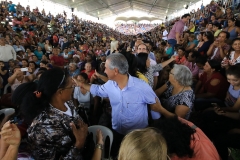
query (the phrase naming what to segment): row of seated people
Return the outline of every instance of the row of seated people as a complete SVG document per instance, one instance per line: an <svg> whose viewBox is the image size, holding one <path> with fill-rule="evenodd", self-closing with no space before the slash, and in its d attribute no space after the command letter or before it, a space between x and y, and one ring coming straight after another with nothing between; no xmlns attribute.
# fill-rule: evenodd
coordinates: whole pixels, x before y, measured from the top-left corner
<svg viewBox="0 0 240 160"><path fill-rule="evenodd" d="M57 104L57 102L65 102L72 99L73 87L76 92L73 99L79 100L79 90L84 96L86 92L87 94L87 89L80 87L76 87L75 84L71 84L66 81L66 85L58 87L64 79L62 72L56 70L58 69L51 69L50 70L51 66L47 66L47 70L42 73L43 77L39 79L38 83L25 83L17 87L13 93L13 94L22 95L16 97L22 99L21 96L26 95L22 92L29 89L26 85L31 85L35 86L32 91L29 91L30 96L37 96L32 98L38 103L33 105L19 105L21 110L28 111L29 106L33 106L34 111L29 111L30 114L23 114L24 119L30 119L27 126L28 130L28 140L30 140L32 145L35 145L35 137L39 135L37 134L38 130L35 126L35 123L40 124L43 122L34 117L38 115L31 114L39 111L34 107L38 107L41 102L45 103L43 106L49 107L54 110L48 103L52 104L54 107L58 106L62 106L62 108L57 108L61 111L65 111L63 104ZM189 69L181 65L176 65L170 69L172 72L167 72L167 78L169 75L169 82L163 85L161 88L156 90L156 92L160 98L161 102L165 102L161 105L167 110L161 108L161 112L162 117L171 117L176 115L183 118L188 119L191 117L191 113L194 108L194 101L197 96L191 88L193 79L192 78L191 68ZM151 65L151 61L153 60L148 57L153 57L151 53L152 49L148 48L146 44L139 43L141 44L135 45L138 54L136 57L134 54L121 52L127 57L129 63L129 71L130 75L135 76L142 79L149 84L152 88L154 85L153 73L162 70L168 64L173 61L178 64L182 57L180 51L178 56L173 56L167 61L162 62L156 65ZM217 73L221 65L219 65L221 62L213 60L207 61L201 60L205 57L198 56L197 52L197 58L196 62L193 61L192 66L197 66L194 64L199 61L204 69L205 74L202 74L208 77L213 73ZM61 65L54 63L54 57L52 60L51 56L60 57L55 61L60 62L57 60L61 59L61 64L64 56L59 56L60 50L66 48L59 45L61 49L56 48L52 50L53 55L47 53L46 60L51 64L53 68L58 67L64 68L65 64ZM45 147L40 144L45 142L47 137L43 134L39 137L42 137L38 144L34 147L32 157L41 156L45 156L43 151ZM90 77L99 81L99 79L105 82L114 75L111 75L106 78L106 74L105 76L97 72ZM86 75L80 75L77 81L82 82L89 82L91 79L86 80ZM69 117L65 117L68 122L65 123L68 131L72 133L69 124ZM202 89L207 95L211 94L211 97L217 97L215 93L208 92L202 88ZM78 59L83 54L76 54L75 57L74 53L70 59ZM42 97L41 95L39 100L37 97L38 94L33 94L36 90L42 92ZM65 137L61 136L55 139L54 143L62 142L61 138ZM66 147L68 151L69 151L74 141L71 141ZM206 88L209 90L216 85L210 83ZM43 59L37 54L32 56L37 58L37 61ZM103 71L105 67L109 67L104 63L100 63ZM54 81L50 84L48 85L45 83L50 83L44 80L44 77L49 80ZM24 77L24 73L20 69L19 74L21 74L21 78ZM85 102L78 101L80 102L75 101L75 106ZM48 93L55 84L55 87L49 96ZM95 52L95 50L91 56L98 56L99 54ZM7 65L5 59L2 64ZM77 64L71 64L69 70L73 66ZM59 72L58 76L52 72ZM22 102L16 101L15 103L23 104ZM67 112L64 116L71 114L72 113ZM236 56L238 53L238 49L235 50ZM51 116L49 122L54 120ZM171 104L167 101L171 99L172 100ZM81 46L77 49L81 52ZM101 59L104 62L104 54ZM49 99L54 95L57 97ZM131 41L131 36L127 38ZM43 129L41 125L38 129ZM57 146L62 147L62 143ZM79 143L75 145L79 148ZM227 146L223 146L225 151ZM116 119L113 115L112 120ZM60 35L54 35L60 38ZM181 157L180 154L177 154L178 157ZM185 154L182 157L190 155ZM132 113L131 109L128 114ZM90 58L87 54L86 58ZM19 76L15 73L15 77ZM88 103L90 99L88 95ZM64 130L61 134L65 134ZM67 155L63 153L63 157ZM173 153L170 157L174 157ZM16 91L17 90L21 91L21 93ZM85 106L89 105L86 102ZM181 100L183 96L185 98L182 100ZM53 151L51 147L50 152ZM81 153L77 151L78 155ZM35 118L34 122L31 121ZM216 82L218 86L220 84ZM143 84L144 87L147 84ZM27 117L32 115L33 117ZM113 128L116 126L110 126ZM75 138L81 138L80 136ZM211 145L210 141L208 145ZM188 60L190 61L191 56ZM180 73L186 73L184 74L179 74ZM91 47L89 46L87 50ZM25 100L30 100L30 98ZM32 73L30 68L29 72L30 71ZM216 154L213 148L214 153ZM191 58L195 58L194 56ZM122 68L121 66L119 70ZM167 70L169 71L169 67ZM75 76L79 74L75 74ZM196 153L196 151L192 153ZM43 88L39 87L42 86ZM55 102L51 101L54 100ZM175 151L171 152L174 153Z"/></svg>

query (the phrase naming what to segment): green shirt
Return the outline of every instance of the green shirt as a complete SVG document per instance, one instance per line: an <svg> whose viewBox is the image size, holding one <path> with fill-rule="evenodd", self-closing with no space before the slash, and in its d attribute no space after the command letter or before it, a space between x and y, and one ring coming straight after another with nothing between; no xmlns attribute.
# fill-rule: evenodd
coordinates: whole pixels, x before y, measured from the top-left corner
<svg viewBox="0 0 240 160"><path fill-rule="evenodd" d="M217 37L221 31L220 29L218 30L214 33L214 37Z"/></svg>

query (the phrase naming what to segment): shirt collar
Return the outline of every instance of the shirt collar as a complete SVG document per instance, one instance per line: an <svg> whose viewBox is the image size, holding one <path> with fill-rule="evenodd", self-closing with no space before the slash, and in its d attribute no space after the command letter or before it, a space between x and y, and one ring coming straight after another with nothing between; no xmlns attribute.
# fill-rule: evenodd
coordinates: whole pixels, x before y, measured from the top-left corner
<svg viewBox="0 0 240 160"><path fill-rule="evenodd" d="M185 24L185 21L184 23L182 19L179 21L183 24Z"/></svg>
<svg viewBox="0 0 240 160"><path fill-rule="evenodd" d="M133 77L129 74L128 75L128 79L127 86L122 89L125 90L130 87L133 87L134 85L134 81ZM117 85L116 81L113 81L114 85L117 87L118 87L118 83Z"/></svg>

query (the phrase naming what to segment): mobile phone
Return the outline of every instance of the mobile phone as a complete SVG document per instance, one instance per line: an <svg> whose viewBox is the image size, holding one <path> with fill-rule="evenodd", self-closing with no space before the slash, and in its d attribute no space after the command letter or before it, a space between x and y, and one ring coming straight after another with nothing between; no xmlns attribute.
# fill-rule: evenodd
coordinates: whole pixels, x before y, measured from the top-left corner
<svg viewBox="0 0 240 160"><path fill-rule="evenodd" d="M27 71L28 71L28 68L21 68L21 70L22 72Z"/></svg>
<svg viewBox="0 0 240 160"><path fill-rule="evenodd" d="M14 123L15 124L16 123L15 119L10 120L10 123L13 124Z"/></svg>

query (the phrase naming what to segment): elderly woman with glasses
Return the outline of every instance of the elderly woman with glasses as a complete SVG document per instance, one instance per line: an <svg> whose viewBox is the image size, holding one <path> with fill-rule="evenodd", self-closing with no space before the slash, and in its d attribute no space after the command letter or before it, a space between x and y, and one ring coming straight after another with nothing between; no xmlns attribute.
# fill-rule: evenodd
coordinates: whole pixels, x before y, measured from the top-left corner
<svg viewBox="0 0 240 160"><path fill-rule="evenodd" d="M155 91L156 95L160 97L162 105L162 106L166 109L161 112L161 114L166 117L171 117L175 115L187 119L189 118L194 101L195 96L193 91L191 87L192 81L192 74L188 67L187 67L183 65L177 65L175 64L173 69L170 71L169 76L169 81L161 87Z"/></svg>
<svg viewBox="0 0 240 160"><path fill-rule="evenodd" d="M72 93L75 85L70 76L59 68L53 68L55 69L48 70L43 73L40 78L38 84L32 82L23 84L18 87L13 94L12 99L14 104L18 105L25 120L32 124L27 131L28 135L28 139L31 157L35 159L70 159L74 160L81 159L81 149L83 148L87 134L87 125L83 123L81 117L77 113L74 105L72 101Z"/></svg>

